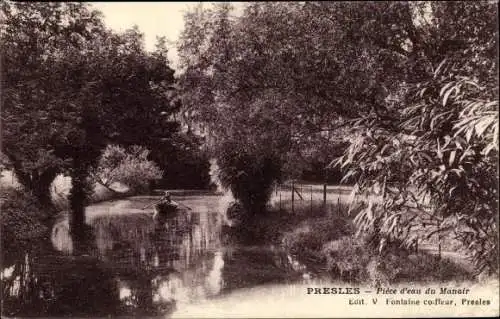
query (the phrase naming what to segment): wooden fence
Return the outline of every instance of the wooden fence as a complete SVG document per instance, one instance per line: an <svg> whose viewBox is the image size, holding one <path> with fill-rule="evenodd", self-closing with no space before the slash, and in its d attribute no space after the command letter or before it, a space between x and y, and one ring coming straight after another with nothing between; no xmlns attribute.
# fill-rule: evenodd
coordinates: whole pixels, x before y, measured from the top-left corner
<svg viewBox="0 0 500 319"><path fill-rule="evenodd" d="M307 206L312 213L314 207L321 206L330 210L334 209L338 210L348 205L348 198L352 190L352 188L348 186L330 185L324 184L309 184L292 181L287 183L276 185L271 201L274 206L280 209L289 209L293 213L299 205L303 209Z"/></svg>

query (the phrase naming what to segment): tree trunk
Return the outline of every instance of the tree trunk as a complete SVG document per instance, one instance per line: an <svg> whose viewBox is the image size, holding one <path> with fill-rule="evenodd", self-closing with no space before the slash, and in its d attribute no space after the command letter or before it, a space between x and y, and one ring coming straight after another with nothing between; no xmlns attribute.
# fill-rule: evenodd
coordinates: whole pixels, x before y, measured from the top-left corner
<svg viewBox="0 0 500 319"><path fill-rule="evenodd" d="M74 253L78 254L82 252L85 245L86 234L85 219L85 206L87 194L86 190L87 186L87 168L76 165L71 175L72 181L72 187L69 195L70 217L70 231L73 243Z"/></svg>
<svg viewBox="0 0 500 319"><path fill-rule="evenodd" d="M55 211L55 207L52 201L50 188L52 183L56 177L58 173L57 169L52 168L45 171L40 174L33 176L32 183L32 193L38 200L42 206L42 207L47 209L51 211Z"/></svg>
<svg viewBox="0 0 500 319"><path fill-rule="evenodd" d="M30 173L24 172L17 167L15 167L14 172L19 182L24 188L28 192L35 196L44 211L50 216L55 210L54 204L53 204L50 191L50 187L55 178L59 172L57 168L49 168L41 172L35 171Z"/></svg>

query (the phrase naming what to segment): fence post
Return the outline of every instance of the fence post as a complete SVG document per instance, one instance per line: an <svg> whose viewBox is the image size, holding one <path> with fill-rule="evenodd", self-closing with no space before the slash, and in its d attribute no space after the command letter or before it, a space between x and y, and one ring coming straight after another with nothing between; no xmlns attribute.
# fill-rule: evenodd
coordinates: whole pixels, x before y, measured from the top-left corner
<svg viewBox="0 0 500 319"><path fill-rule="evenodd" d="M442 256L441 241L441 234L440 230L441 226L441 220L439 220L438 223L438 256L440 261Z"/></svg>
<svg viewBox="0 0 500 319"><path fill-rule="evenodd" d="M338 208L338 215L340 216L342 214L340 202L340 196L339 194L337 202Z"/></svg>
<svg viewBox="0 0 500 319"><path fill-rule="evenodd" d="M281 189L281 185L280 183L279 196L279 206L280 212L282 208L282 204Z"/></svg>
<svg viewBox="0 0 500 319"><path fill-rule="evenodd" d="M310 189L310 212L311 216L312 214L313 208L312 210L313 202L313 187L311 184Z"/></svg>
<svg viewBox="0 0 500 319"><path fill-rule="evenodd" d="M323 206L326 208L327 191L327 185L325 182L323 185Z"/></svg>

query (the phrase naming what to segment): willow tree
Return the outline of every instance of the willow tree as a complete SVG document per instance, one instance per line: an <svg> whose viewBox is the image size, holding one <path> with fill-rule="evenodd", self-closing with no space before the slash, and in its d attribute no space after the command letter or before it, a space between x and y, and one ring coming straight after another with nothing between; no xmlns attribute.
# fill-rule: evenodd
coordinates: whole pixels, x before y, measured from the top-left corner
<svg viewBox="0 0 500 319"><path fill-rule="evenodd" d="M455 231L477 262L478 269L495 269L497 252L497 182L496 173L498 114L496 6L490 2L290 2L284 3L251 3L244 5L241 14L235 16L226 4L207 9L200 7L186 15L186 26L179 47L183 70L181 79L184 105L194 118L208 126L218 146L225 140L235 141L229 144L252 145L252 141L276 155L281 165L299 160L302 151L321 153L330 160L337 145L343 142L351 145L337 162L360 193L375 192L383 197L383 204L369 203L356 219L361 233L373 233L374 245L379 246L396 239L406 243L412 242L416 228L428 236L436 232ZM245 171L231 170L237 174Z"/></svg>
<svg viewBox="0 0 500 319"><path fill-rule="evenodd" d="M402 72L398 83L382 101L384 112L373 112L357 120L351 131L352 145L337 163L346 169L346 178L357 180L356 187L360 192L370 191L381 196L383 201L376 203L370 202L357 217L360 232L377 233L377 246L395 239L409 245L420 235L427 237L437 234L441 236L453 236L459 239L475 262L478 272L498 270L498 147L497 28L497 6L489 2L424 2L410 5L403 13L410 18L403 24L398 43L378 32L364 35L363 42L401 52L401 66L407 72ZM371 21L360 21L359 28L377 28L376 21L387 19L387 12L379 12L379 18ZM400 23L394 19L395 26L396 30Z"/></svg>
<svg viewBox="0 0 500 319"><path fill-rule="evenodd" d="M353 108L344 108L331 93L331 85L343 82L332 76L340 67L327 55L330 35L322 35L321 40L315 37L315 27L311 23L309 6L299 3L250 3L245 6L241 15L237 16L228 4L217 5L211 8L199 6L185 16L185 28L181 36L179 47L182 69L182 74L180 79L183 107L190 118L206 127L210 135L214 154L221 159L223 175L228 178L227 186L232 187L244 176L250 175L260 170L252 168L254 164L268 162L260 160L262 155L269 160L277 171L272 178L261 183L262 190L267 190L275 182L285 177L296 177L307 159L319 154L331 159L331 155L326 151L336 139L334 122L338 116L332 109L343 108L347 112ZM253 159L252 166L234 162L242 151ZM237 192L243 200L252 196L256 189ZM265 204L269 195L261 197L260 208ZM317 152L320 145L324 146L323 153ZM224 160L222 156L235 160ZM335 107L330 106L335 100Z"/></svg>

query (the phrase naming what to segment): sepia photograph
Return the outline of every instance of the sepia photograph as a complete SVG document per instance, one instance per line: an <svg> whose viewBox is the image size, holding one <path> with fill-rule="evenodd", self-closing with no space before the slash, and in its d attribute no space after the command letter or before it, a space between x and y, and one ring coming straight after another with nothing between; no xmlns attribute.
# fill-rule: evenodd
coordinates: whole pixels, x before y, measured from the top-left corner
<svg viewBox="0 0 500 319"><path fill-rule="evenodd" d="M2 318L312 318L499 317L499 44L498 1L472 1L108 2L64 2L4 1L0 3L0 290Z"/></svg>

